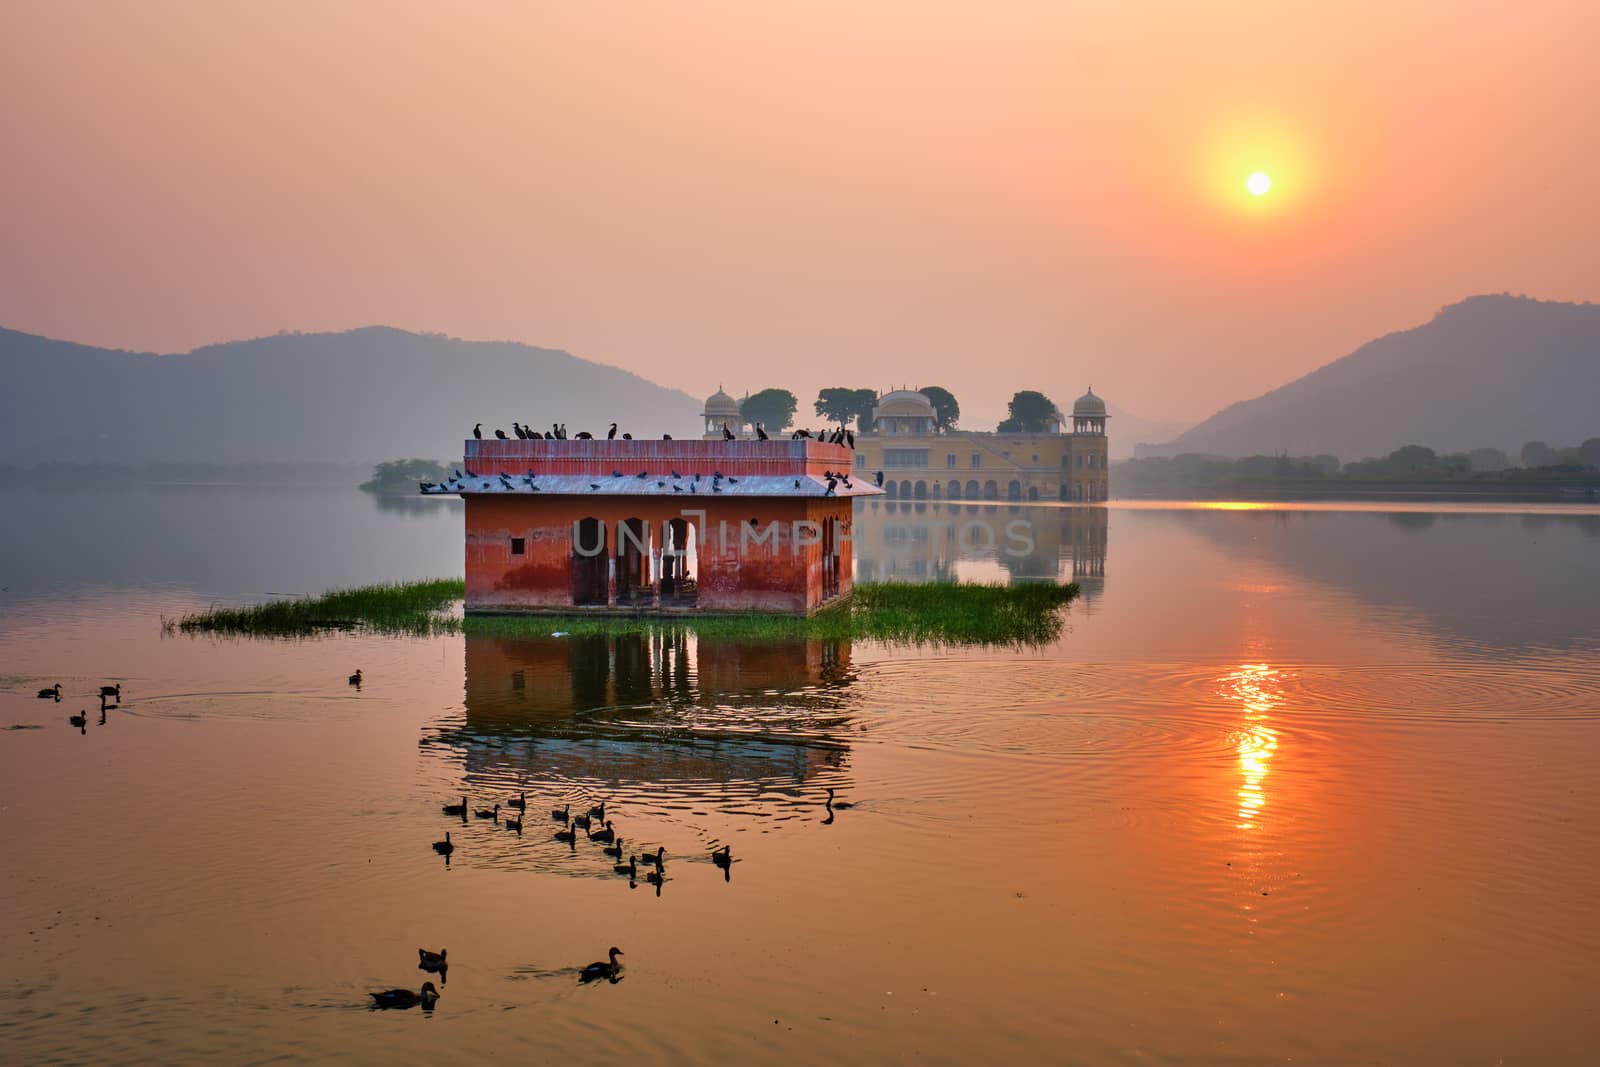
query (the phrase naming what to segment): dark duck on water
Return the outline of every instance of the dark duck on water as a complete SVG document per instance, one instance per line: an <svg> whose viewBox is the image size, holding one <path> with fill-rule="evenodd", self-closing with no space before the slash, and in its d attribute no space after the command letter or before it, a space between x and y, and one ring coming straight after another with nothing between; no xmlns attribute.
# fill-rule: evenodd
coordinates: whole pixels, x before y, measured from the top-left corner
<svg viewBox="0 0 1600 1067"><path fill-rule="evenodd" d="M382 991L376 991L369 994L374 1000L374 1009L408 1009L421 1004L426 1011L439 999L439 994L432 982L425 982L422 986L420 992L399 988Z"/></svg>
<svg viewBox="0 0 1600 1067"><path fill-rule="evenodd" d="M616 957L625 954L618 948L614 946L608 950L609 961L598 961L585 966L580 973L580 982L588 982L603 979L616 980L622 968Z"/></svg>

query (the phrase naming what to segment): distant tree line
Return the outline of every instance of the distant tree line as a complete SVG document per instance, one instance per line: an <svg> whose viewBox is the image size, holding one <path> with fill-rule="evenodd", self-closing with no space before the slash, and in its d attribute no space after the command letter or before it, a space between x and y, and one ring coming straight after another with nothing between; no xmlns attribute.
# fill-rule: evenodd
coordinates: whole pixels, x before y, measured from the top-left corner
<svg viewBox="0 0 1600 1067"><path fill-rule="evenodd" d="M444 464L430 460L412 458L385 462L377 464L372 477L358 487L365 492L383 494L405 493L416 494L421 480L439 483L448 480L451 472Z"/></svg>
<svg viewBox="0 0 1600 1067"><path fill-rule="evenodd" d="M1137 494L1226 489L1249 484L1310 481L1389 482L1483 481L1487 480L1534 481L1574 475L1600 475L1600 436L1573 448L1555 449L1542 442L1530 442L1521 449L1522 467L1515 466L1503 450L1488 448L1442 454L1421 445L1406 445L1383 457L1343 463L1334 455L1292 457L1259 455L1238 458L1194 453L1128 460L1117 465L1119 490Z"/></svg>

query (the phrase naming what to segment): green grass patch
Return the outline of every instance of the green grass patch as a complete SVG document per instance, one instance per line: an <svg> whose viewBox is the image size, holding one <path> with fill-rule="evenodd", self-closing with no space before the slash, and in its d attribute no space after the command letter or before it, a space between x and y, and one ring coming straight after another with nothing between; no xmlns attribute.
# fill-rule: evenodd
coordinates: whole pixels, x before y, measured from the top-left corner
<svg viewBox="0 0 1600 1067"><path fill-rule="evenodd" d="M610 635L685 628L706 636L758 641L800 638L862 639L916 645L1040 645L1055 641L1062 629L1061 609L1080 593L1076 583L979 584L973 583L863 583L855 586L852 599L807 618L769 614L654 616L555 614L461 616L457 608L464 595L464 582L447 579L336 590L319 597L279 601L238 608L216 608L163 623L167 629L193 634L295 638L334 630L420 636L462 633L478 636L510 637Z"/></svg>
<svg viewBox="0 0 1600 1067"><path fill-rule="evenodd" d="M301 637L329 631L367 631L390 634L424 636L436 633L460 631L460 620L449 613L465 594L465 582L460 579L432 579L417 582L384 584L331 591L320 596L279 600L237 608L215 608L163 622L164 629L184 632L259 637Z"/></svg>

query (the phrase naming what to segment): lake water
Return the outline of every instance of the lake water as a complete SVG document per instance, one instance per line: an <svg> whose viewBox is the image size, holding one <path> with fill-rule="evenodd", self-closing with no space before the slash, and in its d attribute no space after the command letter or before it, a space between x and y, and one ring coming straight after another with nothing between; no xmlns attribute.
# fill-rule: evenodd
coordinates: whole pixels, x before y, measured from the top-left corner
<svg viewBox="0 0 1600 1067"><path fill-rule="evenodd" d="M354 490L189 489L10 494L0 518L0 899L0 1059L15 1063L513 1060L792 1063L1455 1063L1593 1063L1600 1040L1593 995L1600 969L1600 511L1565 509L858 504L857 554L863 576L1081 581L1060 642L1034 650L916 650L860 642L336 637L266 642L163 636L160 620L202 607L385 579L460 574L460 509L442 501L386 508ZM597 844L555 842L551 806L603 800L629 854L666 848L665 885L615 876ZM451 966L433 1012L369 1012L366 990L420 985L416 948L448 949ZM439 811L465 793L474 808L527 793L524 833ZM575 968L622 947L622 981L579 985ZM100 725L94 690L117 679L124 697ZM429 847L449 830L457 847L448 865ZM1028 527L1026 550L1007 550L1011 522ZM708 857L726 843L735 859L726 875ZM59 680L60 705L33 695ZM828 788L854 807L826 810Z"/></svg>

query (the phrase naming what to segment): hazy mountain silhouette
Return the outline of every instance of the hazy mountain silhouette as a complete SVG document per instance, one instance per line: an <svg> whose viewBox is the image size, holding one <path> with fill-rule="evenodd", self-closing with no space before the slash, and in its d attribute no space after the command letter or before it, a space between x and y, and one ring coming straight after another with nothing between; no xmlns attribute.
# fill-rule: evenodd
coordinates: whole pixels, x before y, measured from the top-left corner
<svg viewBox="0 0 1600 1067"><path fill-rule="evenodd" d="M1261 397L1236 403L1161 446L1139 449L1142 456L1194 452L1236 456L1286 453L1294 455L1333 454L1346 461L1384 455L1408 443L1422 444L1441 452L1496 446L1514 455L1530 439L1571 446L1600 433L1600 306L1541 301L1501 295L1473 297L1442 309L1428 324L1373 340L1356 351Z"/></svg>
<svg viewBox="0 0 1600 1067"><path fill-rule="evenodd" d="M185 354L161 355L96 348L0 329L0 463L111 462L131 465L166 462L366 462L401 457L456 458L474 423L482 421L486 438L498 427L511 434L513 419L546 430L553 421L601 435L613 419L636 436L696 436L700 402L623 370L582 360L567 353L508 342L474 342L370 326L342 333L288 334L207 346Z"/></svg>

